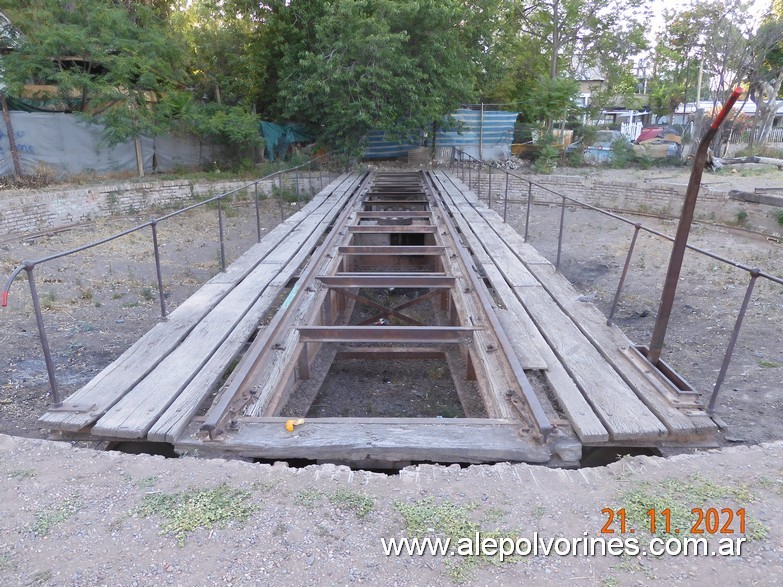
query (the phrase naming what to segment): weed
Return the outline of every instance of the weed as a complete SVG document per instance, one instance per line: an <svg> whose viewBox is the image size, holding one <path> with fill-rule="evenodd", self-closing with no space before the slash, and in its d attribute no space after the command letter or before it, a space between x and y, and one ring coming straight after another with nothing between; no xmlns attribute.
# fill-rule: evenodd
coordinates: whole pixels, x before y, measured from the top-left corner
<svg viewBox="0 0 783 587"><path fill-rule="evenodd" d="M150 287L144 287L141 292L142 299L146 301L152 301L155 299L155 295L152 288Z"/></svg>
<svg viewBox="0 0 783 587"><path fill-rule="evenodd" d="M774 212L775 217L778 224L782 226L783 226L783 209L779 209Z"/></svg>
<svg viewBox="0 0 783 587"><path fill-rule="evenodd" d="M213 489L194 490L170 494L163 493L146 495L142 504L137 511L138 515L145 518L156 515L164 518L161 528L161 535L174 535L179 546L184 546L187 534L199 528L208 528L223 527L232 520L244 522L256 508L251 504L245 503L250 496L249 491L229 488L225 483Z"/></svg>
<svg viewBox="0 0 783 587"><path fill-rule="evenodd" d="M85 300L89 300L93 299L93 290L90 288L79 287L79 298Z"/></svg>
<svg viewBox="0 0 783 587"><path fill-rule="evenodd" d="M57 297L53 291L49 291L41 297L41 307L47 310L54 310L56 305Z"/></svg>
<svg viewBox="0 0 783 587"><path fill-rule="evenodd" d="M651 523L649 511L656 511L656 535L675 535L681 537L688 535L696 520L691 508L701 508L715 504L724 504L727 499L743 505L755 501L755 497L746 485L730 486L716 484L697 475L687 480L670 479L659 483L644 482L634 489L626 491L620 496L619 501L625 509L629 527L637 529L650 528ZM749 530L746 534L749 539L765 535L766 528L758 522L750 518L748 522ZM660 513L668 509L669 517L669 524Z"/></svg>
<svg viewBox="0 0 783 587"><path fill-rule="evenodd" d="M33 529L34 534L40 537L47 536L53 527L65 522L77 512L79 508L79 504L75 497L66 498L66 499L56 507L36 514Z"/></svg>
<svg viewBox="0 0 783 587"><path fill-rule="evenodd" d="M309 508L314 508L316 504L325 494L322 492L312 487L301 490L294 498L294 502Z"/></svg>
<svg viewBox="0 0 783 587"><path fill-rule="evenodd" d="M518 557L485 556L480 552L474 552L471 544L469 553L463 550L479 531L484 538L499 540L506 538L516 538L513 532L489 531L483 530L480 524L472 519L471 514L479 507L475 504L456 505L448 501L437 502L431 497L412 503L397 501L394 508L403 516L407 533L412 536L423 537L429 534L435 534L450 539L452 545L457 545L457 552L462 555L457 562L448 561L446 565L447 573L454 582L462 582L467 580L475 567L480 562L494 564L518 560Z"/></svg>
<svg viewBox="0 0 783 587"><path fill-rule="evenodd" d="M741 210L736 213L735 224L738 226L744 226L747 222L748 218L748 214L745 210Z"/></svg>
<svg viewBox="0 0 783 587"><path fill-rule="evenodd" d="M21 480L32 478L35 477L36 473L35 469L19 469L8 472L8 479Z"/></svg>
<svg viewBox="0 0 783 587"><path fill-rule="evenodd" d="M763 368L777 368L781 366L781 364L774 361L769 360L765 359L760 359L758 362L759 366Z"/></svg>
<svg viewBox="0 0 783 587"><path fill-rule="evenodd" d="M357 517L362 518L366 516L374 507L374 500L371 496L349 489L342 488L337 490L332 494L328 496L329 501L341 509L345 509L353 511Z"/></svg>
<svg viewBox="0 0 783 587"><path fill-rule="evenodd" d="M0 572L4 571L13 570L15 566L13 559L8 555L4 554L0 556Z"/></svg>
<svg viewBox="0 0 783 587"><path fill-rule="evenodd" d="M111 295L113 300L117 300L123 297L123 294L119 293L115 293Z"/></svg>
<svg viewBox="0 0 783 587"><path fill-rule="evenodd" d="M151 477L146 477L136 481L135 486L141 489L151 488L155 485L158 480L158 476L149 476Z"/></svg>

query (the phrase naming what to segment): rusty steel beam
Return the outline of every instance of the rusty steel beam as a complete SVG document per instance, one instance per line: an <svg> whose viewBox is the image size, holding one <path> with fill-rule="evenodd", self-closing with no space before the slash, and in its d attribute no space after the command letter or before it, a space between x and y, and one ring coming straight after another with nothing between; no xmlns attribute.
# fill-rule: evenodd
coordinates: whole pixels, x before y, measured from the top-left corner
<svg viewBox="0 0 783 587"><path fill-rule="evenodd" d="M298 328L300 338L299 342L306 343L312 342L353 343L361 342L366 343L423 344L466 344L472 341L475 328L463 327L421 326L304 326Z"/></svg>
<svg viewBox="0 0 783 587"><path fill-rule="evenodd" d="M446 247L440 246L371 246L344 246L338 247L338 254L351 256L360 255L365 256L386 255L405 256L441 256L444 252Z"/></svg>
<svg viewBox="0 0 783 587"><path fill-rule="evenodd" d="M348 231L352 233L370 233L377 234L406 233L431 234L437 232L437 227L430 225L352 225L348 227Z"/></svg>
<svg viewBox="0 0 783 587"><path fill-rule="evenodd" d="M432 214L430 211L423 211L419 210L415 211L411 210L401 210L399 211L361 211L356 214L358 219L369 219L392 218L430 218Z"/></svg>
<svg viewBox="0 0 783 587"><path fill-rule="evenodd" d="M425 347L361 347L348 350L341 350L336 353L335 360L362 360L366 359L377 360L432 360L445 359L446 355L444 351L440 350L435 350Z"/></svg>
<svg viewBox="0 0 783 587"><path fill-rule="evenodd" d="M416 288L447 289L453 287L456 280L454 276L436 275L419 275L386 273L388 274L374 274L348 275L344 274L335 276L327 275L315 276L325 287L334 287L347 288L351 287L368 288Z"/></svg>

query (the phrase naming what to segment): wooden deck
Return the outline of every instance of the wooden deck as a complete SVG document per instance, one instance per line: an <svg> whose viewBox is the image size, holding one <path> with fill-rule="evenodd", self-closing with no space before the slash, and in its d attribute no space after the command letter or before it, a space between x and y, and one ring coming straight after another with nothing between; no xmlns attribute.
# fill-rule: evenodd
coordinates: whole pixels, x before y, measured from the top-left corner
<svg viewBox="0 0 783 587"><path fill-rule="evenodd" d="M476 274L489 283L496 303L494 311L524 371L544 378L551 393L538 392L539 399L558 429L550 440L537 438L517 401L507 398L508 381L491 373L502 370L492 349L491 335L479 324L471 335L478 338L476 361L485 367L487 384L496 388L485 396L489 419L331 418L310 419L293 434L284 430L284 420L270 407L249 410L235 431L219 442L203 438L200 416L223 380L250 338L265 329L258 324L279 299L338 216L345 213L363 178L344 174L186 301L78 392L40 418L40 424L62 434L116 441L129 439L173 444L177 450L279 459L298 458L359 462L427 460L461 462L517 461L573 463L575 446L655 446L661 442L702 444L712 439L717 427L698 405L677 403L678 391L633 351L633 343L615 326L608 326L602 313L591 304L578 301L579 293L554 267L450 173L439 171L427 175L444 210L448 210L464 247L470 252ZM303 366L293 350L304 328L302 319L281 339L280 352L264 373L266 384L260 395L271 397L279 391L278 379ZM352 235L373 235L377 229L356 223L339 240L340 255L368 255L362 247L353 246ZM352 211L352 217L379 218L400 200L365 201L365 211ZM437 226L385 227L385 234L414 232L439 238ZM402 255L444 255L445 247L440 244L418 248L400 247ZM417 200L411 210L424 221L428 205ZM314 291L306 294L310 309L321 294ZM478 312L469 298L462 302L468 312ZM388 255L392 248L376 247L376 255ZM462 283L465 278L455 267L453 277Z"/></svg>

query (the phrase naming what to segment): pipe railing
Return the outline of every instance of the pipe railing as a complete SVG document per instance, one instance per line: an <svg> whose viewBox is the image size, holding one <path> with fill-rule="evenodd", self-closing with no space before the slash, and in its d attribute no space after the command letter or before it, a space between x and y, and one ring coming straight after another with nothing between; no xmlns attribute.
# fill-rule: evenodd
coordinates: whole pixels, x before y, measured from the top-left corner
<svg viewBox="0 0 783 587"><path fill-rule="evenodd" d="M34 271L38 266L106 244L147 228L151 229L156 278L161 315L161 320L166 320L168 315L166 305L164 281L162 271L157 229L161 222L177 217L187 212L212 204L216 205L218 220L218 238L220 246L220 271L224 272L226 268L225 237L223 218L223 200L253 188L257 243L261 241L261 215L259 203L259 184L271 180L273 188L270 195L274 196L274 187L277 187L281 218L281 222L285 220L284 200L286 195L284 185L284 176L288 175L287 182L291 183L290 174L294 175L297 209L301 209L302 190L300 188L301 170L307 167L307 172L311 195L315 193L313 175L313 169L317 165L320 190L324 188L324 176L321 164L329 155L321 155L302 164L279 170L231 190L168 213L104 238L67 250L33 260L26 260L13 270L6 280L0 295L0 307L7 307L10 289L13 283L22 271L26 272L42 350L49 380L51 401L54 406L62 405L59 389L35 279Z"/></svg>
<svg viewBox="0 0 783 587"><path fill-rule="evenodd" d="M504 168L491 166L454 146L450 163L451 168L458 161L460 178L465 181L467 175L468 187L473 188L473 168L476 167L477 187L477 195L481 200L481 169L485 166L505 174L505 187L503 200L503 222L507 221L509 178L514 178L527 185L526 213L525 218L524 241L529 242L528 232L534 186L561 199L561 204L555 269L559 271L563 244L565 209L567 203L594 211L634 227L634 231L606 323L611 326L624 286L639 232L643 231L673 243L675 238L640 223L615 213L568 196ZM774 283L783 285L783 278L758 268L730 259L693 245L687 243L686 248L695 252L748 273L749 280L721 366L719 374L707 405L707 414L713 414L719 392L724 382L739 334L757 279L762 278ZM490 207L492 202L492 196L489 192L487 198Z"/></svg>

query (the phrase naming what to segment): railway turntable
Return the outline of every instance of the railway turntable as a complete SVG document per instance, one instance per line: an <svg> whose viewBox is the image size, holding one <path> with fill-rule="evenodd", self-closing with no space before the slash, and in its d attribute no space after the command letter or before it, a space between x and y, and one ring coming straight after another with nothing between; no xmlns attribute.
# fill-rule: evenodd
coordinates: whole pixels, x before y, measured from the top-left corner
<svg viewBox="0 0 783 587"><path fill-rule="evenodd" d="M171 444L176 451L256 459L330 461L362 466L394 467L413 462L463 463L517 461L563 466L578 466L584 447L657 447L660 443L702 445L711 443L717 428L698 401L652 367L616 326L609 326L596 307L577 301L579 294L562 275L450 173L416 172L344 174L173 312L83 388L41 417L41 423L64 437Z"/></svg>

